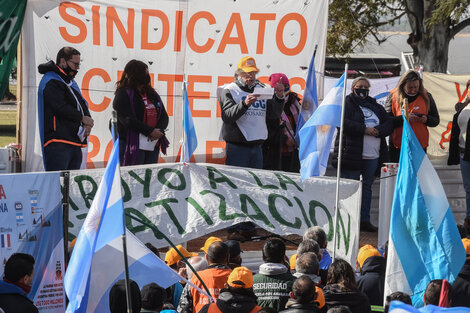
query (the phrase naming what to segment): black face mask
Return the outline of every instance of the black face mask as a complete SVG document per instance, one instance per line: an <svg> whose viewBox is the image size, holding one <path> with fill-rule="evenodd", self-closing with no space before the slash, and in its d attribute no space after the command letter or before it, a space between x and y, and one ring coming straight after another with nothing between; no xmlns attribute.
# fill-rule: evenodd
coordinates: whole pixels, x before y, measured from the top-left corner
<svg viewBox="0 0 470 313"><path fill-rule="evenodd" d="M78 71L71 68L68 64L67 62L67 66L64 68L62 68L67 75L71 78L74 79L76 75L78 72Z"/></svg>
<svg viewBox="0 0 470 313"><path fill-rule="evenodd" d="M369 90L367 89L354 89L354 93L360 98L363 99L367 98L367 97L369 94Z"/></svg>
<svg viewBox="0 0 470 313"><path fill-rule="evenodd" d="M139 77L135 80L137 80L137 84L140 85L149 85L151 81L150 75L148 74L147 74L142 77Z"/></svg>

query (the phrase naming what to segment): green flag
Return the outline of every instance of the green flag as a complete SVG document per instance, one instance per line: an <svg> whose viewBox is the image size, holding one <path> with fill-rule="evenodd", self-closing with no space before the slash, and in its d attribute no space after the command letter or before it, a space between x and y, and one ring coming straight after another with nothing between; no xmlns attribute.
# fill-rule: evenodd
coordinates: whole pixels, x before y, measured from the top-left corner
<svg viewBox="0 0 470 313"><path fill-rule="evenodd" d="M21 31L22 25L24 18L27 0L0 0L0 99L2 99L5 91L8 87L9 83L9 77L13 63L16 57L17 46Z"/></svg>

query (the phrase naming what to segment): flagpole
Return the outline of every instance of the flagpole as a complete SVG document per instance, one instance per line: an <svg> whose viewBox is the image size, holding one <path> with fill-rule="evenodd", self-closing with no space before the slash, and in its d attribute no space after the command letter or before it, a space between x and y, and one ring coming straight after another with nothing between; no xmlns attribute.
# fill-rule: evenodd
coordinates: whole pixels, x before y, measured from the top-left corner
<svg viewBox="0 0 470 313"><path fill-rule="evenodd" d="M182 125L183 133L182 138L181 153L180 162L185 162L185 153L187 153L185 150L185 133L184 129L185 117L185 106L184 101L186 82L185 75L183 75L182 92L182 96L183 112Z"/></svg>
<svg viewBox="0 0 470 313"><path fill-rule="evenodd" d="M338 163L337 168L336 192L335 201L335 218L334 225L333 248L333 262L336 258L336 245L338 221L339 207L339 195L340 179L342 155L342 147L343 133L344 113L346 93L347 82L348 72L348 64L346 61L345 68L345 73L343 93L342 100L341 121L339 135Z"/></svg>
<svg viewBox="0 0 470 313"><path fill-rule="evenodd" d="M124 260L125 284L126 289L126 293L127 313L132 313L132 303L130 285L129 270L128 261L127 246L126 233L125 218L123 218L124 228L124 232L122 235L123 254ZM113 142L119 146L117 128L117 112L113 110L112 113L113 138ZM121 177L120 166L120 161L118 158L118 171L119 177ZM123 191L119 190L120 194ZM124 215L124 210L123 213Z"/></svg>

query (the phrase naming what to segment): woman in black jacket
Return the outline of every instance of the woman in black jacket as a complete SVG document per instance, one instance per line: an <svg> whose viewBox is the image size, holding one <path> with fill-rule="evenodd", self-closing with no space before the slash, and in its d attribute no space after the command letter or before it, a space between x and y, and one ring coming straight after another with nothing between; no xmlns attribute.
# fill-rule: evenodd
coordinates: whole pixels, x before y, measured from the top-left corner
<svg viewBox="0 0 470 313"><path fill-rule="evenodd" d="M366 77L357 77L352 84L351 93L346 98L344 111L343 138L341 169L341 177L358 180L362 177L361 230L366 231L376 232L377 228L370 223L370 209L372 193L372 185L377 171L382 163L388 161L388 152L385 137L390 135L393 130L393 123L383 107L377 103L375 99L369 96L370 83ZM339 147L339 136L337 136L333 158L333 166L337 168Z"/></svg>
<svg viewBox="0 0 470 313"><path fill-rule="evenodd" d="M157 163L160 149L165 155L168 143L164 132L168 125L168 116L162 101L159 95L151 85L151 81L147 64L137 60L131 60L126 65L121 78L118 82L113 103L113 108L117 112L120 155L120 160L122 165L132 165Z"/></svg>

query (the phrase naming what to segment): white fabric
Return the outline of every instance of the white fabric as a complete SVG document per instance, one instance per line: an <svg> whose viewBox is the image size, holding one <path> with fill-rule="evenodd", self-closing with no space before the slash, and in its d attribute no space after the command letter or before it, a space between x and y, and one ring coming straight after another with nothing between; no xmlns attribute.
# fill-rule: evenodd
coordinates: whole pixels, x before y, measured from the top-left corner
<svg viewBox="0 0 470 313"><path fill-rule="evenodd" d="M367 135L364 135L363 146L363 150L362 157L365 159L374 159L379 158L380 154L380 144L381 138ZM364 120L366 127L375 127L379 125L380 121L376 114L368 108L360 106L360 107L363 112L364 116Z"/></svg>
<svg viewBox="0 0 470 313"><path fill-rule="evenodd" d="M256 102L249 106L246 112L236 121L237 125L247 141L262 140L267 139L268 133L266 122L266 108L267 100L257 100ZM237 84L233 82L233 83L226 85L225 88L229 90L235 102L238 103L245 99L250 93L241 90Z"/></svg>
<svg viewBox="0 0 470 313"><path fill-rule="evenodd" d="M466 133L469 120L470 120L470 105L467 105L460 113L457 120L459 128L460 128L459 143L459 147L465 150L465 146L467 133Z"/></svg>

